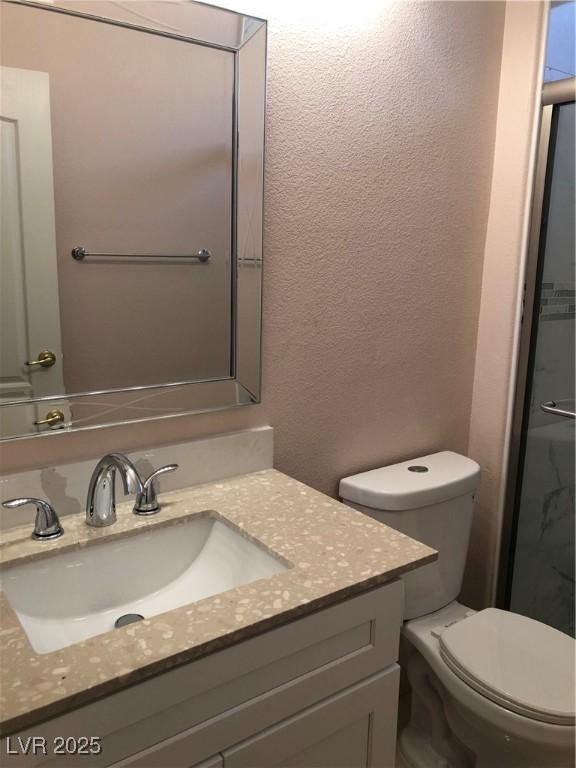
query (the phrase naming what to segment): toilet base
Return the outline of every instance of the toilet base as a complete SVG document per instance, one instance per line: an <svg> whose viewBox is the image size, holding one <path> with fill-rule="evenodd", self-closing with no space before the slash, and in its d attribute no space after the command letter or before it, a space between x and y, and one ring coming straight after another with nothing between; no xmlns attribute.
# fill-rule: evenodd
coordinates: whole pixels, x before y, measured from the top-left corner
<svg viewBox="0 0 576 768"><path fill-rule="evenodd" d="M487 729L467 710L451 699L446 700L445 713L450 726L473 751L476 756L473 768L493 768L497 766L504 768L574 768L574 749L560 749L548 744L523 742L497 729Z"/></svg>
<svg viewBox="0 0 576 768"><path fill-rule="evenodd" d="M421 732L415 725L409 724L402 731L398 740L398 750L407 767L410 768L452 768L452 766L446 757L442 756L435 750L426 734Z"/></svg>
<svg viewBox="0 0 576 768"><path fill-rule="evenodd" d="M450 726L445 714L443 694L440 684L421 655L413 652L406 665L407 676L412 692L410 723L400 732L399 748L403 758L410 768L475 768L475 757L456 736Z"/></svg>

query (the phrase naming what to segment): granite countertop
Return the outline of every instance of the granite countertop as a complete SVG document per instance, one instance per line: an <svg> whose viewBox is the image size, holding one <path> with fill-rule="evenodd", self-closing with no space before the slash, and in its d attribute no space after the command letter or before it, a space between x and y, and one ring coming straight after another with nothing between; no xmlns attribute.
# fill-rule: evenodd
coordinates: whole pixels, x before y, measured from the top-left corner
<svg viewBox="0 0 576 768"><path fill-rule="evenodd" d="M29 525L4 532L0 549L0 569L123 536L129 536L154 526L175 524L196 515L216 514L245 536L260 543L290 566L287 570L47 654L36 654L4 594L0 592L0 728L3 735L22 730L154 675L213 652L385 582L405 572L436 559L436 551L274 470L266 470L161 495L161 513L148 518L133 516L131 503L117 505L118 521L114 526L98 529L86 526L83 514L64 517L65 536L48 544L31 541Z"/></svg>

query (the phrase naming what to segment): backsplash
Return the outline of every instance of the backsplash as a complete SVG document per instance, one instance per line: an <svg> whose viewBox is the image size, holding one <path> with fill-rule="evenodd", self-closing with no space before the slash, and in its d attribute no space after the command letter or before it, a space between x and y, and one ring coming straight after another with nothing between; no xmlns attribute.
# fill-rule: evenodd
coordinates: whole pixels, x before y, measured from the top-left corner
<svg viewBox="0 0 576 768"><path fill-rule="evenodd" d="M273 464L273 428L267 426L185 442L130 452L129 456L142 476L147 476L151 471L169 463L179 463L179 469L158 479L159 492L179 489L270 468ZM46 499L54 506L59 516L83 512L90 478L96 462L101 458L101 454L95 454L91 460L43 468L0 477L0 500L24 496L30 496ZM35 511L31 505L25 508L0 510L0 528L8 528L29 523L34 519ZM120 487L117 483L117 501L124 499Z"/></svg>

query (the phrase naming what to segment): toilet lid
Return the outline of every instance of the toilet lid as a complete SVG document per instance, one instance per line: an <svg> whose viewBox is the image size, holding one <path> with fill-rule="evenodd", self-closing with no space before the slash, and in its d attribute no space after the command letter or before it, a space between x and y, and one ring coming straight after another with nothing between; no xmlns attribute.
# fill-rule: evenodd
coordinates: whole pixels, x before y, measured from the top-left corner
<svg viewBox="0 0 576 768"><path fill-rule="evenodd" d="M441 656L455 674L483 695L504 707L517 713L544 722L565 725L575 725L575 641L568 635L532 619L499 609L489 608L474 614L450 626L442 632L439 639Z"/></svg>

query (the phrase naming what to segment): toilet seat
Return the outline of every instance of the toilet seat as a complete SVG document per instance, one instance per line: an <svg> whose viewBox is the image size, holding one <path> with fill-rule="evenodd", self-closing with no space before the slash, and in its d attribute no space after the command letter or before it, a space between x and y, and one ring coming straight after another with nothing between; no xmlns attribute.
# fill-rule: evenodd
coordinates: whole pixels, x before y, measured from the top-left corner
<svg viewBox="0 0 576 768"><path fill-rule="evenodd" d="M444 629L439 636L440 655L448 667L463 681L490 700L516 713L544 723L573 726L576 722L574 696L574 642L572 638L559 631L532 619L502 610L489 608L462 619Z"/></svg>

